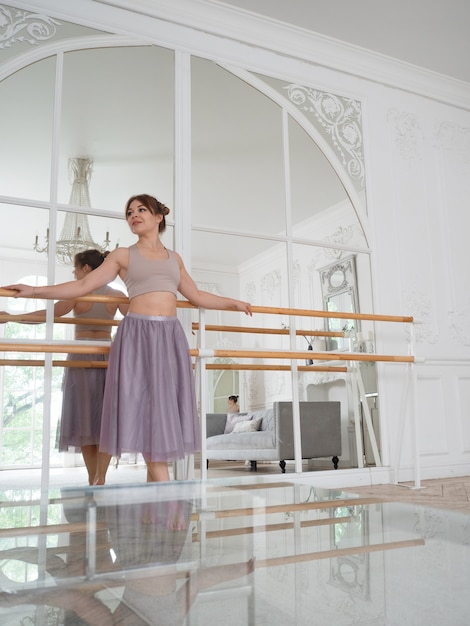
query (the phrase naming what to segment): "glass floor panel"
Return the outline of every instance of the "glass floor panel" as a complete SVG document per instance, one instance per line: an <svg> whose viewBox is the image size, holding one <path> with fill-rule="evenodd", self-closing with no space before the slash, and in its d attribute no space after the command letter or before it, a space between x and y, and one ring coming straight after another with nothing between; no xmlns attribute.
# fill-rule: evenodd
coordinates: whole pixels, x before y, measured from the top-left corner
<svg viewBox="0 0 470 626"><path fill-rule="evenodd" d="M0 490L0 622L1 626L52 625L191 625L330 625L467 625L470 608L470 595L467 590L470 573L470 517L458 513L352 495L342 491L320 489L301 482L274 481L268 477L231 479L97 487L51 489L47 492L31 489Z"/></svg>

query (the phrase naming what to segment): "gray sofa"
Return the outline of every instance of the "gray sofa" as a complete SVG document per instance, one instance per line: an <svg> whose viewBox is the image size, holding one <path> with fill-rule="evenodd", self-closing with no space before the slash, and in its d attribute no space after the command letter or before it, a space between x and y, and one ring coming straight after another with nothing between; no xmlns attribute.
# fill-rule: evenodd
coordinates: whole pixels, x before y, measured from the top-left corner
<svg viewBox="0 0 470 626"><path fill-rule="evenodd" d="M246 417L253 420L262 418L260 430L255 432L234 432L223 435L228 414L222 413L210 413L206 415L206 444L207 462L213 459L224 460L251 460L251 468L256 471L256 461L278 461L283 473L286 465L285 461L294 459L293 423L292 418L292 402L275 402L272 408L251 412ZM340 402L299 402L301 429L302 459L331 457L336 470L342 450L341 434Z"/></svg>

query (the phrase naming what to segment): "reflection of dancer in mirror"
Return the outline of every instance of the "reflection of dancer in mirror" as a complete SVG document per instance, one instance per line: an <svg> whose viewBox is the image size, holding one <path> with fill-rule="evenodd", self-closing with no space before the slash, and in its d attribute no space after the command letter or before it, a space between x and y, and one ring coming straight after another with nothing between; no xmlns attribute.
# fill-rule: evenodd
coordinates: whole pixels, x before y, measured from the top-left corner
<svg viewBox="0 0 470 626"><path fill-rule="evenodd" d="M59 451L67 451L70 446L80 448L87 468L89 484L103 482L109 462L107 455L99 455L99 444L102 408L106 374L106 368L66 367L63 380L63 397L58 440ZM54 317L60 317L72 312L74 317L84 322L75 324L75 340L102 341L111 339L111 326L98 324L87 324L85 319L113 320L118 309L125 316L129 304L77 302L72 300L60 300L54 304ZM75 254L73 274L78 282L102 264L108 253L103 253L95 249L91 249ZM20 323L43 323L46 319L46 310L44 309L21 315L11 315L11 322L20 317ZM68 361L107 361L107 354L70 354L66 357ZM124 297L124 293L106 285L100 289L94 290L93 294Z"/></svg>
<svg viewBox="0 0 470 626"><path fill-rule="evenodd" d="M230 395L228 398L228 403L227 412L230 413L238 413L240 412L240 408L238 402L239 395Z"/></svg>
<svg viewBox="0 0 470 626"><path fill-rule="evenodd" d="M111 544L117 559L115 564L128 574L121 602L113 614L113 623L122 626L138 626L155 623L161 626L175 626L182 625L199 593L216 585L249 575L255 568L255 560L200 568L180 573L175 566L182 556L191 522L192 503L191 499L138 503L106 508L106 520ZM144 569L151 564L160 566L150 570ZM133 572L133 568L138 568L138 572Z"/></svg>
<svg viewBox="0 0 470 626"><path fill-rule="evenodd" d="M245 561L181 571L176 564L182 560L186 542L193 543L189 533L193 501L183 500L142 502L97 506L97 517L100 522L105 522L97 538L96 566L99 577L87 580L83 587L76 583L77 576L84 576L86 569L85 551L86 531L72 531L70 537L73 543L62 548L69 551L66 563L54 554L46 554L45 569L51 578L57 577L61 582L58 587L33 589L16 589L14 593L0 591L0 608L5 608L25 605L58 607L64 610L64 623L109 626L147 626L152 623L161 626L182 626L199 593L220 584L250 575L255 569L255 559ZM37 558L37 548L27 546L16 549L15 559L33 564ZM86 513L85 508L69 509L64 500L64 514L69 523L80 522ZM113 596L121 598L117 608L111 608L101 600L100 592L106 589L108 599ZM117 559L110 563L110 547ZM67 576L73 581L73 586L67 588Z"/></svg>
<svg viewBox="0 0 470 626"><path fill-rule="evenodd" d="M39 297L72 299L99 289L119 276L126 282L130 300L129 312L120 324L111 350L104 398L100 444L101 451L111 456L121 456L122 451L142 453L147 465L147 478L149 482L169 480L168 462L178 460L200 449L199 424L196 407L194 380L188 342L182 326L176 316L176 304L178 291L192 304L202 308L239 311L251 315L250 303L200 291L187 271L180 256L163 245L160 235L166 228L165 217L170 210L155 198L146 194L130 197L126 205L125 214L130 229L138 238L137 243L128 248L119 247L111 252L101 266L78 281L51 286L33 287L26 285L11 285L5 288L17 290L16 297Z"/></svg>

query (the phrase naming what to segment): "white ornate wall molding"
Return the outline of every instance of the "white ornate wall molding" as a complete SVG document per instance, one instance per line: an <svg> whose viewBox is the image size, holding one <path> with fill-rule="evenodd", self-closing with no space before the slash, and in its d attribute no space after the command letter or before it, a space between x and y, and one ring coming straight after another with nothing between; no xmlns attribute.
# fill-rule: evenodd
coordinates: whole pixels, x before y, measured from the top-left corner
<svg viewBox="0 0 470 626"><path fill-rule="evenodd" d="M198 289L209 292L209 293L217 295L221 295L221 291L216 283L208 282L203 282L195 281L198 288Z"/></svg>
<svg viewBox="0 0 470 626"><path fill-rule="evenodd" d="M435 143L436 147L442 151L447 153L452 162L461 170L468 172L470 164L470 128L462 127L456 124L448 122L442 122L437 124L434 131Z"/></svg>
<svg viewBox="0 0 470 626"><path fill-rule="evenodd" d="M362 237L362 231L358 223L354 223L347 226L341 226L337 228L335 232L323 239L324 242L328 244L338 244L342 246L351 246L356 242L357 244ZM332 248L325 248L324 250L325 256L329 261L341 259L344 254L349 254L349 252L342 249Z"/></svg>
<svg viewBox="0 0 470 626"><path fill-rule="evenodd" d="M465 310L457 312L448 312L449 326L452 340L460 345L470 346L470 309L468 306Z"/></svg>
<svg viewBox="0 0 470 626"><path fill-rule="evenodd" d="M224 334L221 338L216 341L213 347L215 349L229 350L232 349L239 349L240 345L237 343L228 339ZM213 362L223 363L226 362L235 362L234 357L218 357L213 359Z"/></svg>
<svg viewBox="0 0 470 626"><path fill-rule="evenodd" d="M111 25L119 31L132 29L134 35L141 35L160 44L194 49L195 54L214 56L227 62L252 65L258 51L262 53L259 64L266 67L280 63L287 68L284 75L296 75L295 70L299 62L304 63L306 74L311 73L311 66L329 68L336 71L375 82L381 86L387 85L422 95L428 98L466 108L470 106L469 90L466 83L365 50L328 37L231 7L203 0L160 0L153 2L146 0L108 0L104 3L79 0L68 2L61 0L27 0L27 8L55 14L66 20L79 23L85 21L94 28L109 30ZM14 5L23 6L26 2L11 0ZM271 60L271 53L277 57Z"/></svg>
<svg viewBox="0 0 470 626"><path fill-rule="evenodd" d="M418 343L424 343L435 344L439 338L439 332L436 324L433 320L433 310L430 300L425 293L413 289L404 293L404 309L411 312L416 321L414 328L415 341ZM407 324L404 328L406 333L409 334L409 328Z"/></svg>
<svg viewBox="0 0 470 626"><path fill-rule="evenodd" d="M414 115L410 113L393 109L389 109L387 116L387 121L392 128L394 135L394 141L397 149L401 157L405 160L417 160L423 158L423 151L424 135L419 123L418 118Z"/></svg>
<svg viewBox="0 0 470 626"><path fill-rule="evenodd" d="M252 372L246 372L246 390L247 406L253 409L255 407L264 406L264 375L262 371L254 371Z"/></svg>
<svg viewBox="0 0 470 626"><path fill-rule="evenodd" d="M314 371L302 373L302 377L303 383L306 389L310 385L320 385L332 383L345 379L344 373L324 372L317 372Z"/></svg>
<svg viewBox="0 0 470 626"><path fill-rule="evenodd" d="M301 263L298 261L294 261L292 273L293 285L294 301L293 305L299 309L301 305L302 281L302 274Z"/></svg>
<svg viewBox="0 0 470 626"><path fill-rule="evenodd" d="M361 190L365 187L365 174L363 148L363 139L361 109L361 102L329 93L295 84L285 86L289 100L306 114L313 118L313 124L322 134L330 146L339 156L353 183Z"/></svg>
<svg viewBox="0 0 470 626"><path fill-rule="evenodd" d="M254 282L250 282L245 285L244 291L246 300L252 304L256 303L257 293L256 286Z"/></svg>
<svg viewBox="0 0 470 626"><path fill-rule="evenodd" d="M340 260L343 256L350 253L349 247L359 247L363 242L363 234L359 224L357 222L344 226L339 226L335 231L320 240L328 245L337 244L346 249L325 247L321 249L317 249L312 256L312 259L309 265L309 269L311 276L317 268L322 267L336 260Z"/></svg>
<svg viewBox="0 0 470 626"><path fill-rule="evenodd" d="M285 373L281 372L277 372L271 371L265 378L265 387L266 397L269 404L271 401L271 399L277 398L285 396L286 392L287 379ZM288 393L289 397L291 393L290 388Z"/></svg>
<svg viewBox="0 0 470 626"><path fill-rule="evenodd" d="M47 41L56 35L57 27L61 25L59 21L40 13L32 13L0 4L0 49L4 48L8 48L15 44L20 44L27 43L31 45L36 45L40 42Z"/></svg>
<svg viewBox="0 0 470 626"><path fill-rule="evenodd" d="M266 297L266 300L271 304L279 304L281 296L280 290L281 286L281 274L279 270L272 270L271 272L267 273L262 277L261 282L261 288L263 293Z"/></svg>

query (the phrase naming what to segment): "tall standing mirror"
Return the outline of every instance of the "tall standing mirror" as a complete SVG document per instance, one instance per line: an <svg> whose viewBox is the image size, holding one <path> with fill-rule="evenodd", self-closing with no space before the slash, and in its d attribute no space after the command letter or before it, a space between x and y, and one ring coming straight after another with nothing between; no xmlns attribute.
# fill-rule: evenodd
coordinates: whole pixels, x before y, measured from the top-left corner
<svg viewBox="0 0 470 626"><path fill-rule="evenodd" d="M319 270L323 297L323 308L330 312L355 313L359 312L359 304L356 273L355 256L352 255ZM361 329L360 320L330 317L325 320L327 331L344 331L348 336L359 334ZM329 338L328 344L329 348L342 350L350 348L349 337L343 338Z"/></svg>

